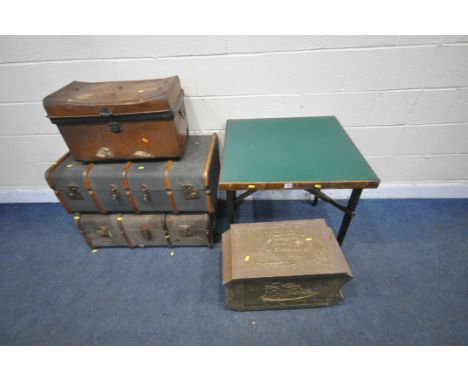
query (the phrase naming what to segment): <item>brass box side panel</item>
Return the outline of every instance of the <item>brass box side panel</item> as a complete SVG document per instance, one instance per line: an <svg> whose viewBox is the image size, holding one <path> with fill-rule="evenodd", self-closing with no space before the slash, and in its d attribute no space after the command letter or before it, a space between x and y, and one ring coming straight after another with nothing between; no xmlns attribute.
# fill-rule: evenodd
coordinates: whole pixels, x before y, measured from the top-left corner
<svg viewBox="0 0 468 382"><path fill-rule="evenodd" d="M336 274L338 275L297 277L270 278L243 280L235 280L225 286L225 303L230 309L243 311L246 310L259 310L301 308L325 307L339 303L343 299L340 289L345 283L351 279L351 276L344 274Z"/></svg>
<svg viewBox="0 0 468 382"><path fill-rule="evenodd" d="M232 280L232 265L231 248L231 244L230 231L228 230L222 234L222 250L221 254L222 258L222 282L224 286Z"/></svg>

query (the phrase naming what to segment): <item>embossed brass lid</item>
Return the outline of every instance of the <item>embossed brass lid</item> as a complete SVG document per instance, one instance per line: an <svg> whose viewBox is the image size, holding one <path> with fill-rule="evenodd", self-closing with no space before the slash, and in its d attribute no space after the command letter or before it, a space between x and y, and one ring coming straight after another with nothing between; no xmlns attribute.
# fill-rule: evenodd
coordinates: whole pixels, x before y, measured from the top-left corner
<svg viewBox="0 0 468 382"><path fill-rule="evenodd" d="M331 229L327 225L323 219L303 220L262 223L232 224L230 230L223 234L223 284L227 284L232 280L272 277L337 275L341 274L352 277L351 271Z"/></svg>

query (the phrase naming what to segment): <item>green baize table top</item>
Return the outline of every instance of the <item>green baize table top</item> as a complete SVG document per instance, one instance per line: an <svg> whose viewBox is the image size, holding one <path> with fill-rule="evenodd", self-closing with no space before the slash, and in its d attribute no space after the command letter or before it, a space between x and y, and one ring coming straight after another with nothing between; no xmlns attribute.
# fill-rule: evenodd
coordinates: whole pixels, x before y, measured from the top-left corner
<svg viewBox="0 0 468 382"><path fill-rule="evenodd" d="M229 183L231 188L237 184L242 188L248 183L252 189L255 184L270 183L322 183L335 184L339 187L339 183L366 182L370 184L365 187L377 187L379 179L352 141L336 118L332 116L316 117L228 120L226 130L223 162L220 183L220 188L226 188Z"/></svg>

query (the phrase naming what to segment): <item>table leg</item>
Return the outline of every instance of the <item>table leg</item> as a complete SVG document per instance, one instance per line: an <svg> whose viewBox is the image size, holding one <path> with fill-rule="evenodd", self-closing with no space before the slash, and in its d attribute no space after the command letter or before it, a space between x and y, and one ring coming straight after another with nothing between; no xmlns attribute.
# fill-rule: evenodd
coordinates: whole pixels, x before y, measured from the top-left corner
<svg viewBox="0 0 468 382"><path fill-rule="evenodd" d="M354 215L355 210L359 201L360 196L362 192L362 189L357 188L352 190L351 196L348 203L347 208L348 211L345 214L343 218L337 238L339 245L341 246L351 221Z"/></svg>
<svg viewBox="0 0 468 382"><path fill-rule="evenodd" d="M319 199L317 195L315 195L313 200L312 202L312 206L317 206L318 202Z"/></svg>
<svg viewBox="0 0 468 382"><path fill-rule="evenodd" d="M234 191L226 191L227 208L228 220L228 226L234 222L234 205L236 194L236 192Z"/></svg>

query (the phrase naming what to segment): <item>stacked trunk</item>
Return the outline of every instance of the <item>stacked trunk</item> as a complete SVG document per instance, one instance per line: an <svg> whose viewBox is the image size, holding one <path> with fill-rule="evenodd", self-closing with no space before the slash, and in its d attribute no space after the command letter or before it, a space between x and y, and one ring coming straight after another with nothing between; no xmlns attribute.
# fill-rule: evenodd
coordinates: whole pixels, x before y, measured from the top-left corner
<svg viewBox="0 0 468 382"><path fill-rule="evenodd" d="M91 247L148 246L186 246L203 245L212 246L220 164L217 136L189 136L182 90L177 76L159 80L95 83L73 82L44 99L44 105L52 122L56 123L70 150L46 171L46 180L67 212L77 214L74 218L79 229Z"/></svg>

